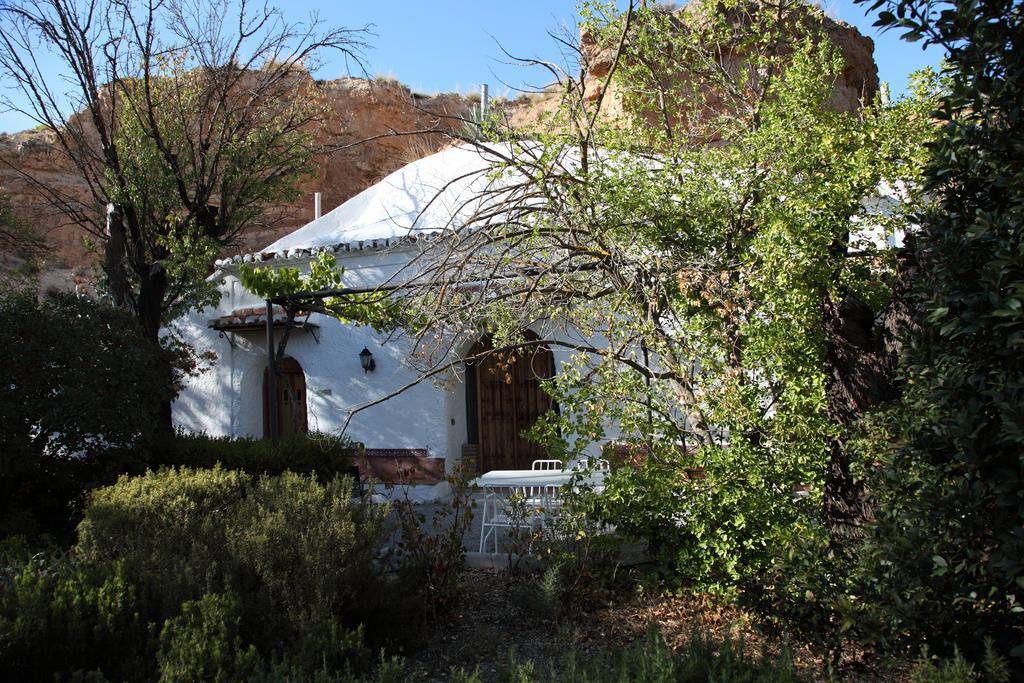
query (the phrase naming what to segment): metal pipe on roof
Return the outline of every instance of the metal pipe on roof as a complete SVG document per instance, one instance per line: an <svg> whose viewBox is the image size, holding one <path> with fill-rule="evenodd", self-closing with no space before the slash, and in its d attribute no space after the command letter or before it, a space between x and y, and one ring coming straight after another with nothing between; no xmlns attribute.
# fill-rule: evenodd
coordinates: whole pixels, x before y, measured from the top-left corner
<svg viewBox="0 0 1024 683"><path fill-rule="evenodd" d="M314 197L314 220L318 220L321 216L321 192L315 192Z"/></svg>
<svg viewBox="0 0 1024 683"><path fill-rule="evenodd" d="M481 85L480 114L480 121L484 122L489 114L489 87L486 83Z"/></svg>

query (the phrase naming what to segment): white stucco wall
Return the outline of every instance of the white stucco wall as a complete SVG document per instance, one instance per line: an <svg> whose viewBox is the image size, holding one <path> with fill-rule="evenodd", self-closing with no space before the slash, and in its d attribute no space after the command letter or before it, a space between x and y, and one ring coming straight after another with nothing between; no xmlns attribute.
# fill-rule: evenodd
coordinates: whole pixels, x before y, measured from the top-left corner
<svg viewBox="0 0 1024 683"><path fill-rule="evenodd" d="M187 430L219 436L263 436L262 382L266 359L265 329L234 333L234 344L207 326L210 320L243 307L260 306L264 304L246 291L233 273L226 273L221 286L222 298L219 306L185 316L172 325L176 333L199 352L214 351L218 358L206 372L189 381L173 406L174 424ZM306 376L308 425L310 430L338 434L354 407L391 393L416 379L417 373L407 362L409 347L402 339L388 340L368 327L344 325L332 318L314 313L309 321L319 326L319 342L311 332L295 330L289 338L286 353L301 365ZM445 458L448 470L458 461L467 438L466 394L462 369L423 382L382 403L355 414L344 433L369 448L424 448L430 456ZM391 276L411 256L409 251L392 250L375 252L362 252L337 259L344 268L346 286L371 286ZM364 374L358 354L365 347L373 353L376 369ZM557 370L570 361L570 351L556 345L552 350ZM535 330L542 335L560 334L556 326ZM601 447L595 444L591 450L597 455Z"/></svg>
<svg viewBox="0 0 1024 683"><path fill-rule="evenodd" d="M214 435L263 436L262 382L266 359L266 337L263 329L233 333L234 344L208 327L209 320L243 307L264 305L247 292L233 274L227 274L221 287L222 297L220 306L185 316L173 325L175 332L199 351L213 350L219 358L205 373L189 381L174 405L174 422L185 429ZM318 335L300 329L292 332L285 353L300 363L306 376L308 421L310 430L336 433L341 429L352 408L392 392L414 379L416 374L404 362L409 350L402 341L388 341L368 327L344 325L329 317L313 313L309 321L319 326ZM433 456L446 457L459 435L450 433L453 406L452 392L427 381L383 403L354 415L346 434L370 448L426 448ZM346 286L367 286L386 278L408 257L405 253L371 252L344 260ZM365 347L373 353L377 368L364 374L358 354Z"/></svg>

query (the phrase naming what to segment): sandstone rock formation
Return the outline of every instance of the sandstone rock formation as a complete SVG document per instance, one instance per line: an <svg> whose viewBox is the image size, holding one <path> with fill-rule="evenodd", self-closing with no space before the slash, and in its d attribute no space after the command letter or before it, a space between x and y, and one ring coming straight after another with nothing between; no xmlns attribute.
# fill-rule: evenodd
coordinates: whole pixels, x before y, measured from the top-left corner
<svg viewBox="0 0 1024 683"><path fill-rule="evenodd" d="M330 105L331 141L342 148L322 158L317 173L301 182L301 199L289 206L269 207L268 227L249 229L228 252L235 253L260 248L313 219L313 193L322 192L322 211L329 211L399 167L440 149L449 141L442 135L391 136L387 134L435 128L458 130L464 126L460 119L468 117L473 103L457 93L429 96L415 94L394 79L345 78L317 82ZM11 135L0 135L0 189L10 194L15 211L47 239L51 248L43 267L43 285L67 285L89 279L95 259L87 247L81 227L67 224L39 190L24 180L25 173L85 200L88 189L47 132L26 131ZM872 41L847 24L825 18L823 29L842 52L847 66L835 87L832 104L839 110L852 111L876 93L879 85ZM520 98L501 107L513 126L525 127L537 122L540 116L558 106L557 92ZM580 43L590 70L586 77L587 92L593 97L602 85L611 65L612 51L584 34ZM615 111L615 92L609 92L610 110ZM0 254L0 265L11 257Z"/></svg>
<svg viewBox="0 0 1024 683"><path fill-rule="evenodd" d="M840 51L845 63L843 71L835 84L831 104L838 111L854 111L874 98L879 89L878 69L873 59L874 42L850 25L822 14L820 28L825 35ZM584 86L587 100L595 100L602 91L615 57L615 49L599 43L585 30L580 37L581 61L587 65ZM518 99L506 109L510 122L517 127L526 127L536 124L545 115L557 109L559 97L556 89L552 87L553 92L539 93L533 96ZM614 117L622 113L621 96L613 82L602 106L602 115ZM690 3L672 12L683 23L699 20L700 4ZM756 4L760 0L751 0L751 5Z"/></svg>
<svg viewBox="0 0 1024 683"><path fill-rule="evenodd" d="M321 159L317 173L301 182L301 197L294 205L268 208L275 217L269 228L248 230L229 251L236 253L262 247L313 219L313 193L322 192L322 212L329 211L399 167L440 149L446 142L445 136L388 136L392 133L437 128L456 131L463 125L458 118L468 116L471 104L458 94L417 95L395 80L345 78L318 82L330 106L330 142L339 148ZM45 237L51 248L43 264L43 286L69 286L75 277L89 279L95 259L89 250L81 227L69 225L44 194L24 176L29 175L65 194L86 200L89 194L84 182L63 154L50 133L39 131L25 131L13 134L0 134L0 189L9 194L14 211Z"/></svg>

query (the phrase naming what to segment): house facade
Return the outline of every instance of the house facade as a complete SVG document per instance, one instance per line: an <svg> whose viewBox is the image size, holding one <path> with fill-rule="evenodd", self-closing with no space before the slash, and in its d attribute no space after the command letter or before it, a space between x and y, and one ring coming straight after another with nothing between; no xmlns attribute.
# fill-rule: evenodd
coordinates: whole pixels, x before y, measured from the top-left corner
<svg viewBox="0 0 1024 683"><path fill-rule="evenodd" d="M418 383L419 372L410 361L411 344L400 336L390 338L368 327L344 324L328 316L315 313L298 320L299 326L291 332L276 381L279 432L310 431L344 435L365 445L368 458L386 458L430 472L450 471L465 455L476 458L479 470L530 468L531 461L543 456L538 446L520 435L544 412L556 408L539 384L570 362L569 351L559 347L539 349L535 355L500 368L487 359L477 366L454 362L448 371ZM173 405L174 422L179 428L218 436L261 437L269 432L265 303L241 286L238 269L244 264L306 269L322 250L330 251L344 270L343 283L345 287L375 287L404 277L410 263L455 224L461 215L473 210L474 198L490 180L487 176L488 160L476 149L457 146L409 164L315 221L257 252L218 261L215 277L221 296L219 305L182 317L173 323L174 332L196 349L215 352L217 360L208 371L190 380ZM460 357L481 350L490 342L483 336L464 340L454 351ZM525 334L557 340L558 324L544 323ZM283 332L284 312L274 310L276 340ZM386 401L357 411L362 406L392 394Z"/></svg>

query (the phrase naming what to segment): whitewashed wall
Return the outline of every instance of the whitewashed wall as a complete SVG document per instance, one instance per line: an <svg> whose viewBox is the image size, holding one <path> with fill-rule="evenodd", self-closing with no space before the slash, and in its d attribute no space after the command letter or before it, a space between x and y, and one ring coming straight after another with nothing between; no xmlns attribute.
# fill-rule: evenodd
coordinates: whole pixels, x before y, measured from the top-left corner
<svg viewBox="0 0 1024 683"><path fill-rule="evenodd" d="M208 327L209 320L241 308L265 304L246 291L233 273L224 274L221 305L180 318L172 327L179 336L200 352L214 350L218 359L207 372L190 380L173 405L174 423L185 430L219 436L263 436L262 382L266 359L265 329L234 333L235 344ZM310 430L337 433L354 407L383 396L413 381L418 375L407 363L408 346L400 340L387 341L368 327L344 325L330 317L314 314L309 321L319 325L319 342L311 332L295 330L289 338L286 354L300 363L306 376L308 422ZM355 414L345 433L354 440L363 442L367 448L425 448L432 457L444 457L449 470L458 460L467 437L465 388L461 371L423 382L382 403ZM408 260L410 252L358 252L338 258L345 269L346 286L371 286L389 277ZM377 369L364 374L358 354L366 346L373 354ZM566 348L554 347L556 371L571 358ZM542 335L552 333L553 329L535 330ZM286 265L305 267L305 262Z"/></svg>

